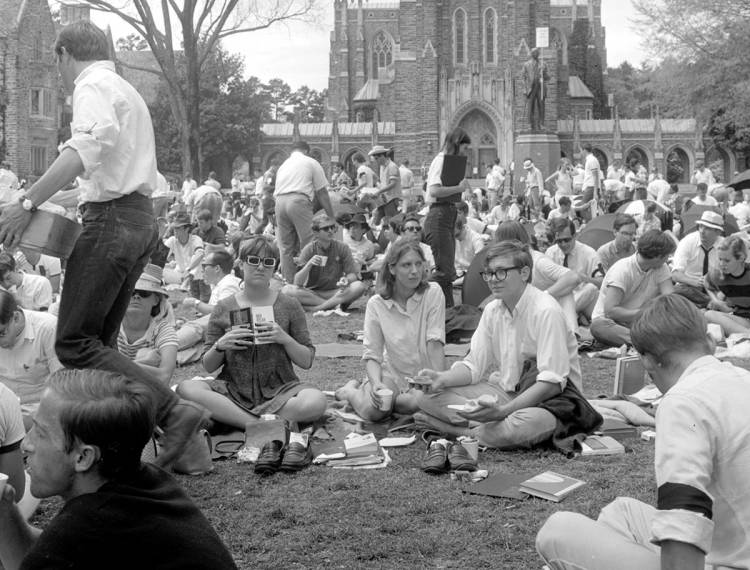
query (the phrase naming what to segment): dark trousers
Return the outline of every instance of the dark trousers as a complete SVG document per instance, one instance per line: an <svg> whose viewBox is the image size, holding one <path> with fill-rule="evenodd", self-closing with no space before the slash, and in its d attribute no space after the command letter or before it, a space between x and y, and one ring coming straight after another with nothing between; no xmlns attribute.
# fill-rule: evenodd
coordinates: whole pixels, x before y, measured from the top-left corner
<svg viewBox="0 0 750 570"><path fill-rule="evenodd" d="M115 200L98 203L88 203L83 206L83 229L67 262L65 280L60 303L55 350L61 363L69 368L107 370L140 380L148 385L154 393L157 404L157 421L163 420L178 400L175 393L117 350L116 343L120 325L129 304L134 286L158 240L151 200L138 192Z"/></svg>
<svg viewBox="0 0 750 570"><path fill-rule="evenodd" d="M439 284L444 293L446 308L454 305L452 284L456 277L455 268L455 245L454 228L457 216L457 210L453 203L446 202L431 205L423 224L424 240L431 247L435 263L435 269L433 273L433 280Z"/></svg>

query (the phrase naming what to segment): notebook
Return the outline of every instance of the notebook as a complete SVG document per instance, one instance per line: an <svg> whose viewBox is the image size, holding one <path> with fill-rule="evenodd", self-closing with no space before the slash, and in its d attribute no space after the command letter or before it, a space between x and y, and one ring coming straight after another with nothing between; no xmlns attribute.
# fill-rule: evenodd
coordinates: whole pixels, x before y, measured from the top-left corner
<svg viewBox="0 0 750 570"><path fill-rule="evenodd" d="M612 455L625 453L625 449L623 445L612 437L608 436L591 435L579 443L581 450L581 455L585 456L600 455Z"/></svg>
<svg viewBox="0 0 750 570"><path fill-rule="evenodd" d="M446 154L443 158L443 165L441 173L441 179L442 185L446 187L457 186L466 176L467 157L462 155L450 155ZM437 198L436 202L461 202L461 193L458 192L449 196L441 198Z"/></svg>
<svg viewBox="0 0 750 570"><path fill-rule="evenodd" d="M615 394L631 395L642 389L647 382L647 374L639 355L632 356L626 356L617 358L616 365L613 392Z"/></svg>
<svg viewBox="0 0 750 570"><path fill-rule="evenodd" d="M495 474L475 484L466 487L462 490L467 493L494 497L520 499L525 499L526 495L519 490L520 484L534 475L530 472L523 472L521 473L501 473Z"/></svg>
<svg viewBox="0 0 750 570"><path fill-rule="evenodd" d="M635 426L626 422L610 418L605 418L603 424L594 434L599 435L610 436L617 439L623 439L634 438L638 436L638 430Z"/></svg>
<svg viewBox="0 0 750 570"><path fill-rule="evenodd" d="M574 490L579 487L585 485L584 481L563 475L550 471L546 471L523 482L520 486L520 491L527 494L555 502L560 502Z"/></svg>

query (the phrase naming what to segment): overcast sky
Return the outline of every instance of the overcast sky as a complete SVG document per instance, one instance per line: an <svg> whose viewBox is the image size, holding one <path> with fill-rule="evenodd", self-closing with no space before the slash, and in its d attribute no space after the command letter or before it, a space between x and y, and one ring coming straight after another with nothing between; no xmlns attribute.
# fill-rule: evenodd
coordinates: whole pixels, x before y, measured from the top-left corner
<svg viewBox="0 0 750 570"><path fill-rule="evenodd" d="M230 37L224 42L229 51L238 52L245 56L246 76L255 75L265 82L276 77L283 78L294 90L303 84L320 91L328 85L330 35L333 25L333 5L329 0L320 0L325 4L330 4L323 16L323 21L317 26L298 23L280 25L271 29ZM635 13L629 0L602 0L603 24L606 28L608 66L615 67L626 60L638 67L645 56L640 47L640 38L632 31L630 21ZM92 20L101 25L108 24L112 26L115 39L129 33L133 30L114 16L92 12Z"/></svg>

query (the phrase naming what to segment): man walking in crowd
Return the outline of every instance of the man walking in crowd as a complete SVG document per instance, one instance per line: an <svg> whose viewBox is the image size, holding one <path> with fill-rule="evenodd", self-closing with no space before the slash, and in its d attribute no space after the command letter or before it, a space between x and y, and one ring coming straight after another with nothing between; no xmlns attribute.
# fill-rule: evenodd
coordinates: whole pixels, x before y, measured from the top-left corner
<svg viewBox="0 0 750 570"><path fill-rule="evenodd" d="M596 210L598 201L601 177L600 166L598 160L593 153L593 146L589 143L585 143L581 148L585 156L584 165L583 194L582 201L586 204L594 200L593 209L588 214L584 215L584 219L589 220Z"/></svg>
<svg viewBox="0 0 750 570"><path fill-rule="evenodd" d="M330 218L334 220L334 214L327 190L327 178L321 165L314 159L309 156L310 148L306 141L296 141L290 156L279 168L276 177L276 185L274 195L276 202L275 211L278 234L277 239L281 257L281 273L288 283L293 283L297 268L294 259L313 238L312 222L313 214L313 203L316 198Z"/></svg>
<svg viewBox="0 0 750 570"><path fill-rule="evenodd" d="M26 568L177 568L232 569L236 567L224 544L204 516L171 476L162 470L140 461L141 453L155 427L156 408L152 393L145 384L121 375L97 370L62 370L51 377L34 420L34 426L23 444L29 467L32 495L41 498L60 496L66 503L43 531L28 525L13 502L14 489L7 485L0 498L0 557L5 569Z"/></svg>
<svg viewBox="0 0 750 570"><path fill-rule="evenodd" d="M750 402L750 372L714 358L714 343L707 338L705 320L697 308L679 295L667 295L651 301L634 321L631 331L632 340L648 373L664 396L657 412L655 462L657 493L656 508L635 499L620 497L605 507L595 521L577 513L559 512L551 516L541 529L536 540L537 550L551 569L657 570L661 569L748 568L750 564L750 488L747 477L747 467L750 462L750 425L746 420Z"/></svg>
<svg viewBox="0 0 750 570"><path fill-rule="evenodd" d="M417 199L417 194L418 190L414 182L414 176L410 167L410 163L408 159L404 159L399 166L399 170L401 183L402 197L402 213L406 214L412 205L416 205Z"/></svg>
<svg viewBox="0 0 750 570"><path fill-rule="evenodd" d="M117 74L109 58L109 44L105 33L88 21L79 21L61 28L55 46L58 68L66 91L72 94L73 116L70 139L62 145L60 153L52 165L17 203L7 206L0 216L0 241L8 247L16 246L35 209L77 176L79 181L83 228L67 264L66 279L59 310L56 350L59 359L65 367L103 369L125 374L146 384L158 400L158 423L165 430L164 451L157 461L166 466L177 459L203 419L205 409L180 399L163 384L113 348L122 319L129 305L134 285L148 260L157 238L150 196L156 185L156 162L153 129L147 106L135 89Z"/></svg>

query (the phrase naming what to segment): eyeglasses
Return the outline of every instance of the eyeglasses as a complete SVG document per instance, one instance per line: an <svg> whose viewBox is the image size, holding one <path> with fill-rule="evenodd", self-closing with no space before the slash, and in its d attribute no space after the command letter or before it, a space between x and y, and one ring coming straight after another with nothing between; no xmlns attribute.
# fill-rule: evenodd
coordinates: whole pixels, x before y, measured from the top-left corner
<svg viewBox="0 0 750 570"><path fill-rule="evenodd" d="M134 298L137 294L141 299L145 299L149 298L152 294L152 292L150 291L138 290L134 290L132 295Z"/></svg>
<svg viewBox="0 0 750 570"><path fill-rule="evenodd" d="M493 271L487 270L489 271L480 272L480 275L485 282L488 282L494 279L501 282L507 279L508 272L512 270L521 269L521 266L512 266L514 267L503 268L499 268Z"/></svg>
<svg viewBox="0 0 750 570"><path fill-rule="evenodd" d="M262 258L254 255L250 255L245 258L244 262L252 266L259 266L262 264L264 267L271 268L275 267L276 263L276 259L271 257Z"/></svg>
<svg viewBox="0 0 750 570"><path fill-rule="evenodd" d="M318 230L319 231L333 232L335 231L337 226L335 225L331 225L329 226L319 227Z"/></svg>
<svg viewBox="0 0 750 570"><path fill-rule="evenodd" d="M201 266L204 269L208 267L215 267L219 264L206 263L202 263Z"/></svg>
<svg viewBox="0 0 750 570"><path fill-rule="evenodd" d="M555 239L555 244L562 244L569 243L575 238L569 237L565 238L559 238Z"/></svg>
<svg viewBox="0 0 750 570"><path fill-rule="evenodd" d="M408 227L404 227L404 231L415 232L420 232L422 228L419 226L406 226Z"/></svg>

